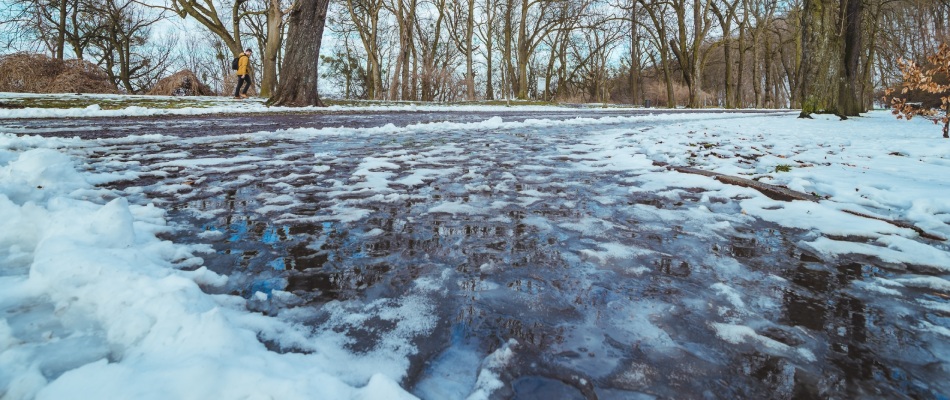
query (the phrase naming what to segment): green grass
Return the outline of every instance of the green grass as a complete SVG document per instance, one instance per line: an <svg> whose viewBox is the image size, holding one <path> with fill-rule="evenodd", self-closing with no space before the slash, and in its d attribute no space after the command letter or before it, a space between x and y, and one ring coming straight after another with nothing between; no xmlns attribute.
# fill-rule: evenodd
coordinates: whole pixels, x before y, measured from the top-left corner
<svg viewBox="0 0 950 400"><path fill-rule="evenodd" d="M785 164L780 164L782 165L777 165L775 168L775 172L790 172L792 168L792 166Z"/></svg>

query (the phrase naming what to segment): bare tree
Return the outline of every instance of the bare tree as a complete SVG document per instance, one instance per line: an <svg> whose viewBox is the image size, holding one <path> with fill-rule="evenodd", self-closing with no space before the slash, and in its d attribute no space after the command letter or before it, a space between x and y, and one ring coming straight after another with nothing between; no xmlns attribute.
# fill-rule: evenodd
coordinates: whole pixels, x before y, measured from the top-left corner
<svg viewBox="0 0 950 400"><path fill-rule="evenodd" d="M165 17L160 13L151 13L137 3L131 0L91 0L90 6L100 11L94 17L97 34L92 42L92 53L116 85L129 93L136 93L148 88L165 72L174 42L159 46L149 46L149 39L152 25Z"/></svg>
<svg viewBox="0 0 950 400"><path fill-rule="evenodd" d="M381 99L383 94L380 44L380 14L384 4L382 0L347 0L346 5L353 24L357 33L358 33L366 55L367 87L367 97L371 99Z"/></svg>
<svg viewBox="0 0 950 400"><path fill-rule="evenodd" d="M414 95L414 89L410 84L410 68L412 59L413 43L414 36L413 32L415 24L417 0L391 0L391 3L383 3L385 7L395 16L399 37L399 46L393 75L392 75L389 98L393 99L410 100Z"/></svg>
<svg viewBox="0 0 950 400"><path fill-rule="evenodd" d="M278 60L280 55L284 33L285 22L284 18L289 7L286 0L252 0L243 3L244 11L242 18L250 28L251 34L258 44L258 53L262 55L260 59L262 74L259 94L263 97L270 97L277 86Z"/></svg>
<svg viewBox="0 0 950 400"><path fill-rule="evenodd" d="M485 78L486 85L485 92L485 100L494 100L494 87L493 80L494 72L493 63L495 36L498 29L498 14L499 0L483 0L481 13L484 17L481 23L477 25L476 33L480 41L484 46L479 47L485 59L485 67L486 65Z"/></svg>
<svg viewBox="0 0 950 400"><path fill-rule="evenodd" d="M669 33L667 18L670 12L671 4L665 1L643 0L638 0L643 7L652 22L654 29L650 31L653 42L657 49L660 57L660 62L663 72L666 89L667 107L672 108L676 107L676 102L673 89L672 72L670 68L670 55L671 49L668 43Z"/></svg>
<svg viewBox="0 0 950 400"><path fill-rule="evenodd" d="M742 0L718 0L710 3L711 8L719 22L722 33L722 40L724 60L724 98L725 108L734 108L735 106L733 95L735 88L735 84L733 80L732 51L732 25L735 20L737 8Z"/></svg>
<svg viewBox="0 0 950 400"><path fill-rule="evenodd" d="M518 99L527 99L529 86L527 74L531 56L544 39L559 22L557 18L550 18L558 13L552 11L558 2L543 0L518 0L520 8L517 22L516 61L516 71L517 75L514 81L515 86L513 87Z"/></svg>
<svg viewBox="0 0 950 400"><path fill-rule="evenodd" d="M83 0L12 0L3 12L4 20L0 24L12 34L7 46L15 46L14 41L24 41L41 47L55 59L64 60L66 56L66 45L70 46L76 58L82 59L85 51L94 35L96 27L90 23L88 16L97 13L96 9L90 8L90 3Z"/></svg>
<svg viewBox="0 0 950 400"><path fill-rule="evenodd" d="M162 6L153 6L173 12L181 18L192 17L216 36L229 48L235 57L244 50L241 34L242 17L246 14L242 9L243 3L248 0L234 0L230 7L230 25L221 20L220 14L217 9L215 0L166 0L170 2Z"/></svg>
<svg viewBox="0 0 950 400"><path fill-rule="evenodd" d="M466 86L466 98L470 101L475 100L474 57L475 52L473 46L475 35L475 0L451 0L447 12L443 13L439 12L440 17L444 15L449 34L455 46L465 57L465 74L464 79ZM437 4L440 1L444 4L445 0L437 0Z"/></svg>
<svg viewBox="0 0 950 400"><path fill-rule="evenodd" d="M688 106L692 108L700 107L699 94L701 90L703 66L709 47L704 47L704 42L709 32L713 26L710 15L710 10L713 0L692 0L691 5L689 0L672 0L673 10L676 16L678 36L670 41L670 46L679 63L683 78L689 90ZM687 22L692 21L691 27Z"/></svg>
<svg viewBox="0 0 950 400"><path fill-rule="evenodd" d="M318 93L318 66L320 50L329 4L329 0L299 0L290 11L286 56L285 61L281 69L281 78L274 96L269 100L270 104L289 106L323 106Z"/></svg>

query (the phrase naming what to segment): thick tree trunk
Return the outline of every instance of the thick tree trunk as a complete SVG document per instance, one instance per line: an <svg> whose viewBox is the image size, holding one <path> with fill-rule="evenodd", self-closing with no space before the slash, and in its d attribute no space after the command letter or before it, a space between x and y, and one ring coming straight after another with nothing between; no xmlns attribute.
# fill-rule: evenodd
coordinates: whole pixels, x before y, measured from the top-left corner
<svg viewBox="0 0 950 400"><path fill-rule="evenodd" d="M813 70L810 66L813 56L813 49L809 42L815 41L815 19L814 14L820 10L820 5L815 4L822 0L804 0L802 7L801 24L801 61L799 71L800 90L799 99L801 102L801 110L799 118L811 118L810 114L818 110L814 100L809 98L812 89L808 87L813 84L808 78L808 74Z"/></svg>
<svg viewBox="0 0 950 400"><path fill-rule="evenodd" d="M865 111L859 96L860 91L859 62L862 51L862 27L864 13L863 0L843 0L840 9L842 23L844 26L842 64L841 72L838 79L838 97L837 112L841 117L856 116Z"/></svg>
<svg viewBox="0 0 950 400"><path fill-rule="evenodd" d="M801 118L807 118L812 113L822 112L837 113L837 96L840 92L836 84L840 73L841 64L838 40L836 36L838 27L835 22L836 10L836 0L805 0L803 4L802 27L802 61L799 73L802 107Z"/></svg>
<svg viewBox="0 0 950 400"><path fill-rule="evenodd" d="M299 0L290 13L286 55L281 70L281 78L276 92L269 102L271 104L285 106L323 106L318 93L318 63L329 0Z"/></svg>
<svg viewBox="0 0 950 400"><path fill-rule="evenodd" d="M281 29L283 22L283 12L280 8L280 4L279 0L271 0L268 5L267 14L267 35L262 62L263 69L260 90L260 97L270 97L276 89L277 85L277 60L280 49L281 41Z"/></svg>

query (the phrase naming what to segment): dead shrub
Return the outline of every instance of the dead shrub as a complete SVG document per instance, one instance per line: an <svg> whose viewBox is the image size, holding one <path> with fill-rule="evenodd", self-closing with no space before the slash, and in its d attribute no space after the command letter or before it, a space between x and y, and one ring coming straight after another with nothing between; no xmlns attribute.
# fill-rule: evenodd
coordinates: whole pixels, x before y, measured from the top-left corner
<svg viewBox="0 0 950 400"><path fill-rule="evenodd" d="M0 57L0 87L0 91L11 92L50 93L102 93L115 94L119 93L109 79L108 75L100 68L89 62L81 60L69 60L63 61L54 59L42 54L15 53Z"/></svg>
<svg viewBox="0 0 950 400"><path fill-rule="evenodd" d="M649 81L644 84L643 91L644 99L651 101L653 107L665 107L667 104L667 95L665 82L658 80L653 81ZM689 95L688 87L677 82L673 82L673 94L674 100L677 105L684 105L688 103Z"/></svg>
<svg viewBox="0 0 950 400"><path fill-rule="evenodd" d="M81 60L68 60L64 62L66 66L65 70L56 76L47 86L45 90L46 93L96 93L115 94L119 93L110 80L107 74L99 67L87 61Z"/></svg>
<svg viewBox="0 0 950 400"><path fill-rule="evenodd" d="M146 94L151 95L176 96L210 96L215 94L212 89L199 80L197 76L192 71L185 69L162 79Z"/></svg>

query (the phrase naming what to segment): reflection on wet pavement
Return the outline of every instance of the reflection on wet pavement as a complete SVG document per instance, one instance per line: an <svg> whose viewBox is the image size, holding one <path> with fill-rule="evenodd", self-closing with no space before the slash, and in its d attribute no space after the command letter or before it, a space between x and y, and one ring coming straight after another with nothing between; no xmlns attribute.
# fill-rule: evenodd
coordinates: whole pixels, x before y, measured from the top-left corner
<svg viewBox="0 0 950 400"><path fill-rule="evenodd" d="M217 253L204 258L209 269L231 277L225 291L253 300L255 293L291 292L295 300L279 304L251 300L249 307L273 315L290 306L318 308L331 301L397 299L417 280L426 276L442 284L435 297L440 323L429 336L417 339L418 350L404 385L425 398L429 381L452 360L480 360L515 338L517 356L498 373L506 385L494 394L500 398L830 398L876 397L946 398L946 374L936 353L948 350L913 328L921 317L946 323L946 316L915 303L855 290L854 284L900 273L865 259L826 261L796 245L811 233L784 229L743 215L736 198L674 184L661 190L638 190L647 174L674 174L647 164L623 164L602 155L605 144L572 128L470 131L416 132L381 135L318 136L308 140L209 141L197 144L158 139L142 154L142 145L114 145L97 152L96 163L138 163L146 176L114 185L128 194L163 200L174 222L193 229L178 232L172 240L212 243ZM370 349L390 322L378 320L350 333L356 338L351 351ZM946 303L946 298L923 289L903 288L905 295ZM611 144L635 154L636 141ZM603 127L633 133L634 125Z"/></svg>

